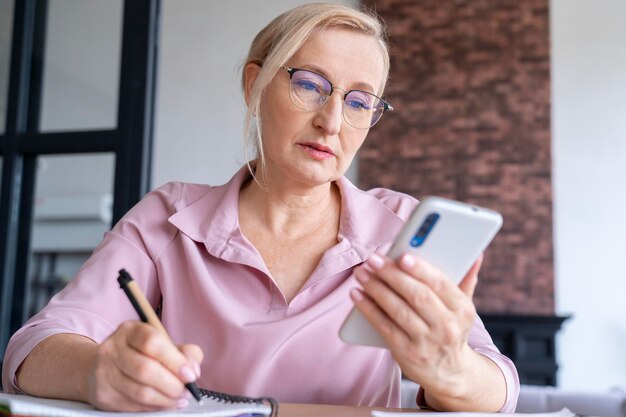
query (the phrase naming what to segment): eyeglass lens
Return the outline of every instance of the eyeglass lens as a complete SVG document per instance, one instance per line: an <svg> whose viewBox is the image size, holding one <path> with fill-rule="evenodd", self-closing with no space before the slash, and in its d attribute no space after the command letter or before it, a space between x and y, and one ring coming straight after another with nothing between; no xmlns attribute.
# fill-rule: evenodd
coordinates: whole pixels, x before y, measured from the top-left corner
<svg viewBox="0 0 626 417"><path fill-rule="evenodd" d="M313 72L305 70L296 70L291 74L290 91L290 95L294 104L300 108L306 110L315 110L320 108L325 104L332 92L332 86L330 82L323 77ZM381 100L376 96L368 92L357 90L352 90L344 96L343 115L346 121L354 127L359 128L366 129L374 125L380 118L384 111L384 106Z"/></svg>

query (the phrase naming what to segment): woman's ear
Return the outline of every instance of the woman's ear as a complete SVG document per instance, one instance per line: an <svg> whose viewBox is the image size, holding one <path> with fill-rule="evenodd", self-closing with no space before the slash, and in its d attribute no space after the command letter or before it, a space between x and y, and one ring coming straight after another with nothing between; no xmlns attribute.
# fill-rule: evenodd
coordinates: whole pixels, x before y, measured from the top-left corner
<svg viewBox="0 0 626 417"><path fill-rule="evenodd" d="M246 105L249 105L250 98L253 87L256 81L261 70L261 68L258 64L254 63L247 63L244 68L244 94Z"/></svg>

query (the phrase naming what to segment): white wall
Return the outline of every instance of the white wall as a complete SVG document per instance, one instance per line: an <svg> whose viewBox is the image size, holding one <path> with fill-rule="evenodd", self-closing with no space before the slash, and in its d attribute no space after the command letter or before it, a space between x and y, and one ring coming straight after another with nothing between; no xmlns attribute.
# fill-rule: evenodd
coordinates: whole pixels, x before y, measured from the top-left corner
<svg viewBox="0 0 626 417"><path fill-rule="evenodd" d="M566 324L558 342L561 367L560 383L563 387L603 390L616 385L626 386L626 251L626 2L622 0L600 0L592 1L551 0L553 161L556 279L556 304L558 314L573 314L573 318Z"/></svg>

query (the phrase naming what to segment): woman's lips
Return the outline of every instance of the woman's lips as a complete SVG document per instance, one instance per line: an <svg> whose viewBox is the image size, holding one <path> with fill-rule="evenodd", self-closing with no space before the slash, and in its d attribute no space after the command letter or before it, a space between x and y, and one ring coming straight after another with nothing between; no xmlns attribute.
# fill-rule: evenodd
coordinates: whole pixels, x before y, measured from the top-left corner
<svg viewBox="0 0 626 417"><path fill-rule="evenodd" d="M323 160L331 158L335 156L331 148L320 144L314 143L301 143L300 146L311 156L315 159L319 160Z"/></svg>

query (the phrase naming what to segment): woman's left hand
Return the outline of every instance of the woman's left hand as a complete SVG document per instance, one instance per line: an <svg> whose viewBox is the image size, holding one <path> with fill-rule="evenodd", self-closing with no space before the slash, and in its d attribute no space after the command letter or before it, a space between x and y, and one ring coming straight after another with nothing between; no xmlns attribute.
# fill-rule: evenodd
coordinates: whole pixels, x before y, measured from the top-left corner
<svg viewBox="0 0 626 417"><path fill-rule="evenodd" d="M476 312L472 299L483 256L478 259L458 286L432 265L412 254L406 253L396 262L375 253L365 264L354 269L355 276L363 287L363 291L356 289L351 293L356 306L385 340L406 377L420 384L430 396L453 397L463 396L467 389L467 379L462 376L469 374L476 359L476 353L468 346L468 337L475 320Z"/></svg>

